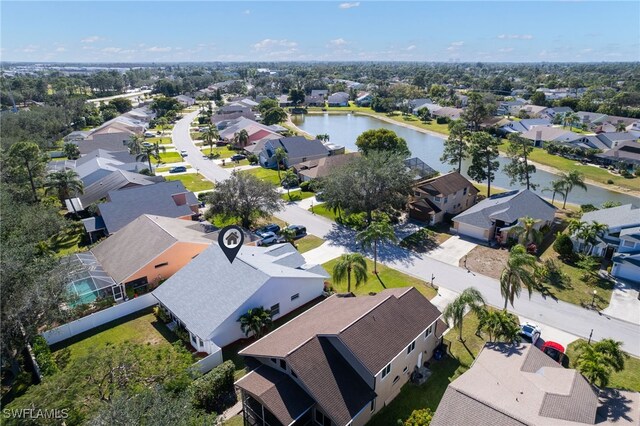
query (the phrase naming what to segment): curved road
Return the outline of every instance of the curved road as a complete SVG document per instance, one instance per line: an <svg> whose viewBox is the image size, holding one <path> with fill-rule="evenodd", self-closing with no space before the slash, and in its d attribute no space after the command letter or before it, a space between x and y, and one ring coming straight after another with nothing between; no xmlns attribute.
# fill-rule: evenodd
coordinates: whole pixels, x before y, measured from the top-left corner
<svg viewBox="0 0 640 426"><path fill-rule="evenodd" d="M548 326L556 328L577 336L588 338L592 329L594 341L609 338L624 342L624 350L635 356L640 356L640 325L609 317L603 314L549 298L535 292L529 300L525 291L509 310L519 315ZM458 293L471 286L481 291L488 304L501 309L504 303L497 280L478 274L470 273L465 269L447 264L426 256L408 251L398 246L386 245L380 248L379 258L381 263L428 282L435 276L435 281L439 286ZM311 234L321 237L334 246L336 258L344 250L357 251L354 232L323 217L312 214L292 203L286 205L284 210L275 215L286 222L304 225ZM230 176L230 172L207 159L193 143L189 133L190 123L199 115L197 111L187 115L175 125L172 137L177 149L187 151L188 155L185 160L212 182L224 180Z"/></svg>

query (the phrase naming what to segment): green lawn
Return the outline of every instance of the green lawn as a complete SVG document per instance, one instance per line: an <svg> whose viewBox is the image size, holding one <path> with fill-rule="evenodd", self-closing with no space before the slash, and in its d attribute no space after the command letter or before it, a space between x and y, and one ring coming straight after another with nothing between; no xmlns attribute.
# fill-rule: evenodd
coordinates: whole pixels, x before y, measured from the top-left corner
<svg viewBox="0 0 640 426"><path fill-rule="evenodd" d="M244 159L237 162L237 163L231 160L225 161L225 165L221 167L226 168L232 168L241 166L245 166L250 165L249 161L246 159ZM276 177L277 179L277 174Z"/></svg>
<svg viewBox="0 0 640 426"><path fill-rule="evenodd" d="M368 273L366 282L356 287L352 279L351 291L357 295L365 295L371 292L379 292L387 288L408 287L412 286L417 288L424 296L430 299L436 296L437 291L424 281L408 275L378 263L377 267L378 271L378 275L373 274L374 266L372 260L366 259L367 263ZM329 281L336 292L343 293L347 293L347 282L335 283L330 278ZM339 259L334 259L322 265L329 274L332 274L333 268Z"/></svg>
<svg viewBox="0 0 640 426"><path fill-rule="evenodd" d="M219 147L215 147L214 145L213 149L213 153L218 155L217 159L218 158L229 158L237 153L237 151L231 149L227 146ZM201 150L204 156L205 155L210 155L211 151L211 148L207 146L203 146Z"/></svg>
<svg viewBox="0 0 640 426"><path fill-rule="evenodd" d="M486 196L487 194L487 186L486 184L478 183L473 183L473 186L479 191L478 195ZM507 192L507 190L502 188L496 187L492 185L491 188L491 195L494 195L502 193Z"/></svg>
<svg viewBox="0 0 640 426"><path fill-rule="evenodd" d="M195 192L209 190L213 189L213 183L205 179L202 175L198 174L188 173L190 174L184 174L172 176L166 176L165 179L171 181L179 180L183 182L184 186L190 191Z"/></svg>
<svg viewBox="0 0 640 426"><path fill-rule="evenodd" d="M623 371L619 372L615 372L611 375L608 387L629 390L637 392L640 392L640 359L635 357L630 357L625 360L625 367ZM575 368L573 361L574 354L579 341L585 341L580 339L568 345L567 350L567 355L570 360L570 364L571 368Z"/></svg>
<svg viewBox="0 0 640 426"><path fill-rule="evenodd" d="M337 216L331 209L327 208L325 204L318 204L320 205L315 205L307 210L314 212L313 213L327 218L333 221L336 221L337 217Z"/></svg>
<svg viewBox="0 0 640 426"><path fill-rule="evenodd" d="M270 182L276 185L276 186L280 186L280 179L278 178L278 174L276 170L259 167L254 169L243 171L240 173L248 173L253 175L257 177L262 180Z"/></svg>
<svg viewBox="0 0 640 426"><path fill-rule="evenodd" d="M199 132L190 132L190 135L191 139L196 140L201 140L203 135L203 133Z"/></svg>
<svg viewBox="0 0 640 426"><path fill-rule="evenodd" d="M86 247L82 247L83 241L83 236L85 232L81 222L74 222L73 224L58 235L52 238L50 243L52 248L60 258L75 253L86 250Z"/></svg>
<svg viewBox="0 0 640 426"><path fill-rule="evenodd" d="M52 346L52 351L58 356L66 355L67 351L59 352L63 349L68 349L69 360L88 354L90 348L99 348L109 344L117 345L126 342L155 345L168 345L179 339L168 329L164 323L158 321L149 308L103 325Z"/></svg>
<svg viewBox="0 0 640 426"><path fill-rule="evenodd" d="M375 426L386 426L396 424L398 419L405 420L410 416L412 411L417 409L428 408L434 413L449 383L469 369L475 358L486 342L474 334L479 320L471 313L466 315L463 324L463 333L464 343L457 341L458 329L453 329L444 338L450 345L450 355L439 361L434 361L431 367L433 374L423 386L417 386L409 383L405 384L398 396L387 406L372 418L368 424Z"/></svg>
<svg viewBox="0 0 640 426"><path fill-rule="evenodd" d="M172 138L169 136L165 136L161 137L157 137L147 138L144 142L152 143L156 143L156 142L162 145L168 145L172 143Z"/></svg>
<svg viewBox="0 0 640 426"><path fill-rule="evenodd" d="M177 152L172 151L170 152L161 152L160 154L160 158L163 163L167 163L182 162L183 160L182 156Z"/></svg>
<svg viewBox="0 0 640 426"><path fill-rule="evenodd" d="M287 202L292 201L299 201L303 199L312 198L315 194L316 193L309 191L304 191L297 189L296 190L292 190L290 191L291 199L289 197L285 192L282 196L282 199Z"/></svg>
<svg viewBox="0 0 640 426"><path fill-rule="evenodd" d="M244 420L242 414L233 417L223 423L223 426L244 426Z"/></svg>
<svg viewBox="0 0 640 426"><path fill-rule="evenodd" d="M323 239L313 235L309 234L304 237L295 241L296 246L298 251L301 253L307 252L320 246L324 243Z"/></svg>

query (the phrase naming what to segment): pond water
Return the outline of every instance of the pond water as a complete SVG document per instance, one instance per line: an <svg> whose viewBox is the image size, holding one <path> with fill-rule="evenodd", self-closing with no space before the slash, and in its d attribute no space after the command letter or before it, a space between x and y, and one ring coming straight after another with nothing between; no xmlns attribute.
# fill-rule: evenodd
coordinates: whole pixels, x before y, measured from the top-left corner
<svg viewBox="0 0 640 426"><path fill-rule="evenodd" d="M360 134L367 130L381 128L385 128L395 131L398 135L406 140L413 157L417 157L441 173L445 173L452 170L452 166L441 163L439 159L442 154L444 138L437 136L423 133L412 129L382 121L372 117L352 114L310 114L293 116L292 120L301 129L313 135L324 134L329 134L331 143L344 146L349 150L356 151L355 141ZM576 204L585 204L590 203L597 206L606 201L615 201L625 204L632 203L640 206L640 198L607 190L596 186L588 185L587 191L578 188L569 193L568 202ZM552 194L548 192L541 193L542 189L550 187L553 180L557 179L557 175L539 170L532 177L532 182L539 185L536 191L540 195L550 199ZM502 168L509 160L500 156L501 169L497 173L492 185L503 188L523 188L518 185L510 185L510 178L503 173ZM470 162L467 160L463 163L462 174L466 176L466 171Z"/></svg>

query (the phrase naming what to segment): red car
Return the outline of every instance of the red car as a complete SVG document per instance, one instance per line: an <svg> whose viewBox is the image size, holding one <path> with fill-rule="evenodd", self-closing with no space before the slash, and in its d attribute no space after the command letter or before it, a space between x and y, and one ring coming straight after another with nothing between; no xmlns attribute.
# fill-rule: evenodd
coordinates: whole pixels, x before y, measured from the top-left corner
<svg viewBox="0 0 640 426"><path fill-rule="evenodd" d="M561 364L565 354L565 348L558 343L551 341L547 341L542 345L541 349L544 353L553 359L557 362Z"/></svg>

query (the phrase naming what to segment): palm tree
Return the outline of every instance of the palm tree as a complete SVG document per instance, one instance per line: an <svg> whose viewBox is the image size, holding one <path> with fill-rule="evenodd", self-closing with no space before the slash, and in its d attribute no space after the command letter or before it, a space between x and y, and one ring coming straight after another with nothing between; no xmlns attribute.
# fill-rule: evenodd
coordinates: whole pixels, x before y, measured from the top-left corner
<svg viewBox="0 0 640 426"><path fill-rule="evenodd" d="M284 227L280 232L280 236L286 240L289 243L295 247L296 247L295 243L296 231L288 227Z"/></svg>
<svg viewBox="0 0 640 426"><path fill-rule="evenodd" d="M281 180L280 172L281 164L284 165L284 162L288 157L286 150L282 147L277 147L279 148L276 148L274 153L274 157L276 161L276 165L278 174L278 178L280 182Z"/></svg>
<svg viewBox="0 0 640 426"><path fill-rule="evenodd" d="M568 195L574 187L578 187L583 189L587 192L587 187L584 182L584 178L582 174L578 170L573 170L567 174L562 172L560 181L563 182L563 186L565 189L563 207L564 210L566 207L566 203Z"/></svg>
<svg viewBox="0 0 640 426"><path fill-rule="evenodd" d="M159 164L160 160L160 152L165 152L166 148L157 142L152 145L147 147L144 147L141 153L136 156L136 161L147 161L149 166L149 171L152 172L153 168L152 169L151 159L154 158Z"/></svg>
<svg viewBox="0 0 640 426"><path fill-rule="evenodd" d="M248 132L244 129L243 129L238 132L238 133L234 134L234 144L236 147L240 147L244 148L249 142L249 136Z"/></svg>
<svg viewBox="0 0 640 426"><path fill-rule="evenodd" d="M519 243L525 245L533 242L537 245L539 245L542 239L542 234L539 230L535 228L535 224L541 221L527 216L520 219L520 224L516 226L511 229L511 233L517 237Z"/></svg>
<svg viewBox="0 0 640 426"><path fill-rule="evenodd" d="M479 315L481 315L480 311L484 309L485 303L483 296L478 290L472 287L466 289L450 303L445 308L443 312L444 319L454 327L458 328L459 332L459 341L463 341L462 335L464 315L466 310L469 309Z"/></svg>
<svg viewBox="0 0 640 426"><path fill-rule="evenodd" d="M573 127L579 120L579 119L576 113L570 112L571 113L566 113L564 116L564 125L566 128L566 124L569 124L570 128L571 131Z"/></svg>
<svg viewBox="0 0 640 426"><path fill-rule="evenodd" d="M512 314L505 311L499 311L487 309L480 311L477 333L484 331L488 333L489 337L488 341L495 341L502 340L506 342L514 342L519 340L520 327L517 318Z"/></svg>
<svg viewBox="0 0 640 426"><path fill-rule="evenodd" d="M139 155L142 151L144 147L143 145L144 139L141 135L137 134L132 134L128 143L127 142L127 146L129 149L130 154L135 155Z"/></svg>
<svg viewBox="0 0 640 426"><path fill-rule="evenodd" d="M523 285L527 288L530 298L536 281L533 279L536 262L535 256L528 254L524 246L517 244L511 249L507 263L500 276L500 288L502 296L505 298L504 310L506 310L509 301L513 307L514 299L519 296Z"/></svg>
<svg viewBox="0 0 640 426"><path fill-rule="evenodd" d="M271 312L260 307L250 309L238 319L243 333L248 337L252 332L256 339L260 338L272 325L272 319Z"/></svg>
<svg viewBox="0 0 640 426"><path fill-rule="evenodd" d="M54 193L56 194L61 202L63 207L65 206L65 200L71 198L75 195L79 194L83 194L84 189L84 185L78 174L73 170L64 170L60 171L54 172L47 176L45 184L45 193L49 194ZM72 201L72 207L75 213L76 211L75 206Z"/></svg>
<svg viewBox="0 0 640 426"><path fill-rule="evenodd" d="M330 138L329 134L318 134L317 136L316 134L316 139L320 141L328 142L330 139Z"/></svg>
<svg viewBox="0 0 640 426"><path fill-rule="evenodd" d="M551 187L542 189L542 192L552 192L552 204L554 204L556 194L559 194L566 198L566 190L564 181L560 180L555 180L551 182Z"/></svg>
<svg viewBox="0 0 640 426"><path fill-rule="evenodd" d="M219 138L219 134L217 130L214 126L209 126L209 127L203 134L203 138L205 145L209 146L210 148L210 157L213 157L213 147L218 140Z"/></svg>
<svg viewBox="0 0 640 426"><path fill-rule="evenodd" d="M618 122L615 127L616 127L616 132L625 132L626 130L626 126L624 122Z"/></svg>
<svg viewBox="0 0 640 426"><path fill-rule="evenodd" d="M576 349L576 357L574 362L577 368L585 377L588 381L601 387L606 387L609 381L610 376L613 371L618 372L624 370L625 360L629 356L621 350L622 342L616 341L612 339L604 339L592 345L583 341L579 343Z"/></svg>
<svg viewBox="0 0 640 426"><path fill-rule="evenodd" d="M286 187L289 200L292 201L292 199L290 193L290 188L293 186L297 186L298 182L299 184L299 179L297 174L292 170L294 169L288 169L285 173L281 183Z"/></svg>
<svg viewBox="0 0 640 426"><path fill-rule="evenodd" d="M602 237L608 230L608 226L606 224L600 223L596 221L592 221L592 223L583 227L584 231L581 236L585 242L585 250L588 246L589 248L586 254L590 255L593 249L595 243L598 237Z"/></svg>
<svg viewBox="0 0 640 426"><path fill-rule="evenodd" d="M373 244L374 258L374 274L377 274L377 260L378 242L389 241L394 242L398 241L393 228L389 222L385 220L375 221L370 223L368 227L356 235L356 239L361 245L363 249L369 249Z"/></svg>
<svg viewBox="0 0 640 426"><path fill-rule="evenodd" d="M346 278L347 282L347 292L351 293L351 273L353 273L355 280L355 287L366 281L367 277L367 267L365 258L360 253L352 253L348 254L343 254L334 266L332 272L333 278L336 283L343 282Z"/></svg>

